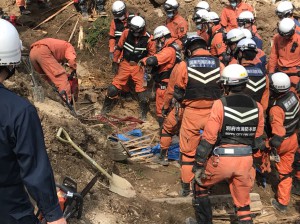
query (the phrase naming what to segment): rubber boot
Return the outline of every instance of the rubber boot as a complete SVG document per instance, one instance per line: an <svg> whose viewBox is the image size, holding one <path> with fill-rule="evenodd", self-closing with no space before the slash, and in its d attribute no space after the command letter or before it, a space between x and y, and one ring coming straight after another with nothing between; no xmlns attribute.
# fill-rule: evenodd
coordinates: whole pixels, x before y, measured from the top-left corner
<svg viewBox="0 0 300 224"><path fill-rule="evenodd" d="M103 115L104 115L110 112L113 108L115 104L116 100L116 99L109 98L108 96L105 96L105 101L104 99L103 107L101 113Z"/></svg>
<svg viewBox="0 0 300 224"><path fill-rule="evenodd" d="M293 185L292 188L291 193L295 195L300 196L300 179L295 178L293 181Z"/></svg>
<svg viewBox="0 0 300 224"><path fill-rule="evenodd" d="M146 121L147 117L147 114L149 110L149 102L145 101L140 101L139 104L141 111L141 120Z"/></svg>
<svg viewBox="0 0 300 224"><path fill-rule="evenodd" d="M159 155L157 155L153 161L152 159L152 162L157 163L164 166L168 166L169 165L167 153L169 151L165 150L161 150Z"/></svg>
<svg viewBox="0 0 300 224"><path fill-rule="evenodd" d="M195 212L195 216L198 224L199 223L208 224L212 224L212 210L210 200L208 196L203 196L205 197L197 197L197 198L192 200L192 202Z"/></svg>
<svg viewBox="0 0 300 224"><path fill-rule="evenodd" d="M190 185L190 183L187 183L181 182L182 188L179 192L179 196L184 197L188 196L191 192Z"/></svg>
<svg viewBox="0 0 300 224"><path fill-rule="evenodd" d="M285 205L283 205L276 200L277 199L272 198L271 201L271 205L276 209L282 213L285 213L287 210L287 206Z"/></svg>

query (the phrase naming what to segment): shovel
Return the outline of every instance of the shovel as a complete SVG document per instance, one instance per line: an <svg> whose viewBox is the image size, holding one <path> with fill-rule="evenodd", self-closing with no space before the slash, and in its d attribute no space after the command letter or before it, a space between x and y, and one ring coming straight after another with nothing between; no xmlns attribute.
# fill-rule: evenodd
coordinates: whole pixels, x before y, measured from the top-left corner
<svg viewBox="0 0 300 224"><path fill-rule="evenodd" d="M109 189L110 191L120 195L124 197L130 198L136 196L136 193L131 184L125 179L113 173L110 175L90 157L78 146L73 142L67 132L61 127L60 127L56 135L56 138L62 142L71 144L82 156L98 170L108 178L110 184ZM65 138L62 137L63 134Z"/></svg>
<svg viewBox="0 0 300 224"><path fill-rule="evenodd" d="M44 95L44 91L42 86L38 85L38 83L35 77L35 75L34 70L30 61L29 56L28 54L23 53L22 56L22 61L25 67L31 78L33 85L32 91L33 93L33 100L36 102L43 102L45 98Z"/></svg>

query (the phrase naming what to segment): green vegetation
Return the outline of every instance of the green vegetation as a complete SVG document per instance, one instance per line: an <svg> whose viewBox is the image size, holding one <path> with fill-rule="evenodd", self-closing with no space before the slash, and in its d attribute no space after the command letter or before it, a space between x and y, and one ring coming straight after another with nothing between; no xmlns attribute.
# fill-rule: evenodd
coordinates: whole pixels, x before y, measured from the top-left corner
<svg viewBox="0 0 300 224"><path fill-rule="evenodd" d="M87 47L90 51L93 51L93 47L94 49L98 44L100 39L103 39L108 36L110 22L108 17L99 17L94 21L92 25L87 31L85 37L85 43Z"/></svg>

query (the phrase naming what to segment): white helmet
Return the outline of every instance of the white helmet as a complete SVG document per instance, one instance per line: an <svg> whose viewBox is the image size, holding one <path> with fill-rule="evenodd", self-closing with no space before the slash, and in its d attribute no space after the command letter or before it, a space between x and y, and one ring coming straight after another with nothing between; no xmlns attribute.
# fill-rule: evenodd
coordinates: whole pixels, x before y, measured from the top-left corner
<svg viewBox="0 0 300 224"><path fill-rule="evenodd" d="M20 63L21 59L21 51L22 45L20 40L19 35L16 29L11 23L6 20L2 19L0 19L0 29L2 33L0 36L0 66L16 65Z"/></svg>
<svg viewBox="0 0 300 224"><path fill-rule="evenodd" d="M193 17L193 21L196 23L204 22L204 16L207 16L208 15L208 11L204 9L201 9L195 12Z"/></svg>
<svg viewBox="0 0 300 224"><path fill-rule="evenodd" d="M287 18L282 19L279 23L278 29L278 33L282 36L292 36L295 32L296 25L293 19Z"/></svg>
<svg viewBox="0 0 300 224"><path fill-rule="evenodd" d="M217 13L215 12L209 12L203 16L203 19L207 21L209 23L219 23L220 21L220 19Z"/></svg>
<svg viewBox="0 0 300 224"><path fill-rule="evenodd" d="M275 12L279 18L285 18L291 16L291 15L293 12L294 8L293 4L289 1L281 1L278 5L276 10Z"/></svg>
<svg viewBox="0 0 300 224"><path fill-rule="evenodd" d="M177 1L175 0L168 0L164 3L164 7L165 11L173 11L178 9L179 5Z"/></svg>
<svg viewBox="0 0 300 224"><path fill-rule="evenodd" d="M170 33L169 29L165 26L157 26L159 27L155 28L153 36L153 40L159 39L169 34L170 34Z"/></svg>
<svg viewBox="0 0 300 224"><path fill-rule="evenodd" d="M253 24L254 22L254 16L252 12L248 11L245 11L243 12L238 16L237 21L239 25L239 26L243 26L245 23L249 23Z"/></svg>
<svg viewBox="0 0 300 224"><path fill-rule="evenodd" d="M228 86L236 86L248 82L248 74L246 70L242 65L236 64L230 64L223 69L220 79L218 82Z"/></svg>
<svg viewBox="0 0 300 224"><path fill-rule="evenodd" d="M120 0L116 1L115 1L112 6L112 12L115 17L122 17L126 12L126 6L124 2L122 1L118 1Z"/></svg>
<svg viewBox="0 0 300 224"><path fill-rule="evenodd" d="M130 30L134 33L142 33L140 32L144 31L145 25L145 20L140 16L134 16L130 21Z"/></svg>
<svg viewBox="0 0 300 224"><path fill-rule="evenodd" d="M241 28L241 29L244 33L245 37L249 39L252 39L253 35L252 37L252 32L251 31L247 29Z"/></svg>
<svg viewBox="0 0 300 224"><path fill-rule="evenodd" d="M203 1L201 1L196 5L195 10L196 11L198 11L200 9L204 9L208 11L210 11L210 7L208 3L209 2Z"/></svg>
<svg viewBox="0 0 300 224"><path fill-rule="evenodd" d="M236 43L245 38L245 34L244 33L241 29L235 28L231 30L226 34L225 42L227 45L230 44Z"/></svg>
<svg viewBox="0 0 300 224"><path fill-rule="evenodd" d="M271 74L270 77L270 89L277 93L283 93L289 90L291 85L290 79L288 75L282 72L276 72L278 73Z"/></svg>
<svg viewBox="0 0 300 224"><path fill-rule="evenodd" d="M237 48L242 51L247 50L253 50L257 51L257 47L255 41L251 39L247 38L240 40L237 44Z"/></svg>

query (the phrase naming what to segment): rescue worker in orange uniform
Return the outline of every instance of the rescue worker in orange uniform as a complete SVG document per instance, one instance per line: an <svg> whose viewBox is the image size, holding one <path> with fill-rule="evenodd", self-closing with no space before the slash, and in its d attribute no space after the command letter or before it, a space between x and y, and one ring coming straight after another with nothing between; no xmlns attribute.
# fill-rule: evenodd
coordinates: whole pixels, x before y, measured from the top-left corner
<svg viewBox="0 0 300 224"><path fill-rule="evenodd" d="M162 115L164 119L162 128L160 136L160 149L161 147L160 154L154 162L158 163L165 166L169 165L168 160L168 150L172 142L172 136L178 135L181 123L184 108L182 108L179 102L173 97L174 91L174 86L178 75L180 75L183 69L186 69L186 65L184 61L179 61L174 67L170 76L168 86L164 96L164 101L162 111Z"/></svg>
<svg viewBox="0 0 300 224"><path fill-rule="evenodd" d="M237 21L238 16L244 11L248 11L252 12L254 11L252 6L246 3L242 2L242 0L229 0L229 5L222 9L221 16L220 15L221 20L221 24L226 30L228 33L231 29L239 27L238 26Z"/></svg>
<svg viewBox="0 0 300 224"><path fill-rule="evenodd" d="M293 19L296 25L296 31L299 31L300 33L300 23L298 19L294 18L293 14L294 12L294 8L295 8L291 1L281 1L278 5L276 9L276 14L279 18L281 21L284 18L289 18Z"/></svg>
<svg viewBox="0 0 300 224"><path fill-rule="evenodd" d="M243 66L236 64L231 64L224 68L219 83L223 86L226 96L214 102L212 109L204 130L202 138L196 152L193 170L195 174L194 194L193 203L197 223L201 223L212 224L212 211L208 192L210 188L220 181L227 180L237 215L237 224L249 224L253 223L251 216L250 206L250 192L253 186L253 178L255 174L253 164L252 149L259 149L264 150L265 146L262 137L264 126L264 118L262 106L249 96L243 92L246 86L248 79L247 71Z"/></svg>
<svg viewBox="0 0 300 224"><path fill-rule="evenodd" d="M288 75L291 81L292 91L300 92L300 34L294 31L296 26L295 23L292 19L288 18L283 18L279 23L278 30L278 34L274 35L273 44L271 51L268 66L269 75L278 71L282 72Z"/></svg>
<svg viewBox="0 0 300 224"><path fill-rule="evenodd" d="M247 94L262 105L264 111L266 111L268 107L269 101L269 79L265 72L261 69L257 62L258 62L258 58L256 57L257 53L257 47L255 42L251 39L246 38L238 42L235 52L234 56L237 60L238 64L242 65L246 70L248 74L249 80L244 91Z"/></svg>
<svg viewBox="0 0 300 224"><path fill-rule="evenodd" d="M26 15L31 14L31 10L30 12L27 8L26 10L26 6L25 8L26 4L25 0L16 0L16 4L19 8L20 12L22 15Z"/></svg>
<svg viewBox="0 0 300 224"><path fill-rule="evenodd" d="M72 72L70 73L72 74L76 73L76 66L77 68L76 59L76 53L74 48L71 44L66 41L52 38L46 38L36 42L31 45L30 58L32 64L34 68L38 73L42 74L46 74L47 78L57 87L59 92L61 93L65 91L70 103L72 98L70 94L75 93L71 91L74 90L74 86L71 86L69 80L72 75L67 74L66 69L60 64L67 61L68 65Z"/></svg>
<svg viewBox="0 0 300 224"><path fill-rule="evenodd" d="M237 62L235 58L233 56L238 42L243 39L245 38L245 36L244 32L240 29L239 29L236 28L231 30L225 35L223 40L227 47L226 46L226 51L222 53L221 58L222 63L226 66L229 64L236 64Z"/></svg>
<svg viewBox="0 0 300 224"><path fill-rule="evenodd" d="M194 35L188 37L185 43L185 57L187 58L185 62L185 68L178 72L175 84L173 97L180 103L184 109L181 125L179 138L180 140L181 164L181 173L182 189L179 194L182 196L186 196L190 194L190 184L194 176L192 169L195 153L200 140L200 130L203 130L205 126L211 110L214 100L218 99L222 96L222 91L216 82L220 77L220 72L224 66L220 63L219 59L211 55L207 49L206 41L198 36Z"/></svg>
<svg viewBox="0 0 300 224"><path fill-rule="evenodd" d="M166 23L166 27L168 28L171 33L171 37L179 39L182 43L184 42L188 29L188 24L186 20L180 15L179 15L178 11L179 5L177 1L175 0L167 0L164 4L164 9L166 13L167 17Z"/></svg>
<svg viewBox="0 0 300 224"><path fill-rule="evenodd" d="M244 11L239 15L237 19L238 27L249 30L251 32L252 38L255 42L257 47L258 48L262 50L263 48L263 42L261 37L258 33L256 26L254 25L255 21L255 19L253 13L249 11Z"/></svg>
<svg viewBox="0 0 300 224"><path fill-rule="evenodd" d="M225 31L223 27L220 24L220 19L217 13L213 12L207 12L209 13L202 18L204 19L207 26L207 32L209 36L208 43L209 48L210 46L210 52L213 56L220 57L226 50L226 46L223 40L223 36Z"/></svg>
<svg viewBox="0 0 300 224"><path fill-rule="evenodd" d="M269 122L273 133L269 142L270 146L276 150L280 158L280 161L276 163L276 168L279 174L279 181L276 199L271 199L272 206L281 212L286 212L290 199L292 184L292 178L291 174L293 169L292 166L295 154L298 149L298 143L296 131L299 124L300 114L300 105L299 100L296 94L290 90L291 83L289 77L284 73L278 72L270 75L270 88L272 96L275 100L269 112Z"/></svg>
<svg viewBox="0 0 300 224"><path fill-rule="evenodd" d="M204 18L208 13L208 11L204 9L199 9L201 10L196 11L193 16L193 22L195 23L197 31L197 35L204 39L208 44L209 38L209 34L207 32L206 22Z"/></svg>
<svg viewBox="0 0 300 224"><path fill-rule="evenodd" d="M154 42L151 40L151 36L145 29L145 21L142 17L138 16L134 16L130 22L130 29L125 29L122 34L116 49L114 53L113 66L116 72L116 75L113 79L112 84L108 87L102 110L102 114L106 114L112 110L120 92L127 83L130 76L135 84L135 91L137 92L139 100L139 105L141 109L141 118L146 119L147 114L149 110L149 101L145 86L143 85L144 81L144 71L142 67L138 65L138 62L149 55L153 55L156 51ZM122 55L122 58L119 57Z"/></svg>
<svg viewBox="0 0 300 224"><path fill-rule="evenodd" d="M122 1L115 1L112 6L112 11L114 18L111 22L110 26L109 37L109 56L112 61L113 59L113 55L123 31L127 28L128 28L128 24L130 20L134 15L127 12L126 6L124 2Z"/></svg>
<svg viewBox="0 0 300 224"><path fill-rule="evenodd" d="M152 68L151 75L152 73L156 86L156 113L160 127L162 126L163 120L162 111L164 99L164 95L168 86L170 75L174 66L176 62L177 58L180 58L180 54L181 48L176 42L177 38L171 37L171 34L169 30L166 26L158 26L154 31L153 40L156 40L156 45L157 53L152 56L142 59L141 63L146 66Z"/></svg>

